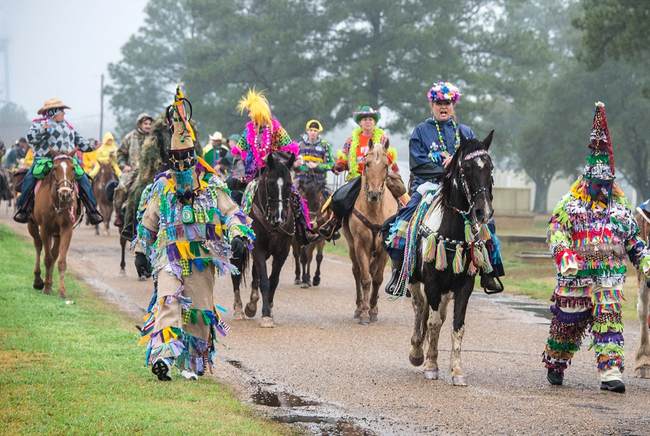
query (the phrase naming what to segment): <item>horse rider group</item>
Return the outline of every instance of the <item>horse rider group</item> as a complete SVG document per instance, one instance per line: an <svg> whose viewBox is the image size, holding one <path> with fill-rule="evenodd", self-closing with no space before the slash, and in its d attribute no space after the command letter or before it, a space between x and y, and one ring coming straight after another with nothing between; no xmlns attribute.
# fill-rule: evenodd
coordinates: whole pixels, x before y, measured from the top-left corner
<svg viewBox="0 0 650 436"><path fill-rule="evenodd" d="M208 145L197 153L196 138L179 90L167 113L167 122L172 130L171 147L162 153L162 143L155 146L156 163L147 173L135 202L140 204L137 238L152 256L157 282L143 336L148 345L147 360L160 380L169 380L171 367L177 365L188 379L204 373L211 361L217 336L228 332L211 297L215 271L232 271L228 256L236 238L250 246L254 240L248 217L258 178L272 152L293 164L297 184L306 179L317 181L326 192L326 173L347 171L346 183L330 195L323 208L325 219L314 229L297 187L293 186L291 199L298 239L303 245L318 238L335 239L360 192L366 154L375 144L386 148L390 164L385 185L400 206L397 214L385 222L382 229L385 246L394 264L386 293L402 296L410 273L403 259L413 241L406 230L420 204L437 192L462 138L471 139L475 136L470 126L459 123L454 109L461 99L460 89L448 82L436 82L426 93L431 116L416 126L409 139L410 176L407 190L398 171L396 150L390 147L387 133L377 126L381 114L365 104L352 114L357 126L336 156L330 143L322 137L323 124L315 118L307 121L301 142L295 143L272 113L265 95L252 89L239 101L238 110L250 117L241 135L229 136L227 146L220 131L210 135ZM603 104L597 105L590 142L591 152L583 175L556 207L550 222L549 240L558 268L558 284L553 294L553 319L543 358L551 385L562 384L565 371L587 328L591 329L602 389L623 393L623 340L620 307L625 269L622 255L627 254L635 266L650 276L650 252L639 236L629 205L615 179L613 152ZM21 223L28 220L35 183L48 173L51 153L91 152L89 145L64 118L65 103L53 98L44 103L26 138L35 152L35 160L23 183L23 192L15 219ZM153 118L144 113L137 118L136 128L125 137L117 153L121 177L116 193L131 188L145 159L145 144L151 136ZM488 259L491 267L481 272L480 285L489 292L502 292L503 265L493 219L489 225ZM87 177L81 167L74 168L83 201L92 223L101 221ZM104 138L103 146L108 146L110 138Z"/></svg>

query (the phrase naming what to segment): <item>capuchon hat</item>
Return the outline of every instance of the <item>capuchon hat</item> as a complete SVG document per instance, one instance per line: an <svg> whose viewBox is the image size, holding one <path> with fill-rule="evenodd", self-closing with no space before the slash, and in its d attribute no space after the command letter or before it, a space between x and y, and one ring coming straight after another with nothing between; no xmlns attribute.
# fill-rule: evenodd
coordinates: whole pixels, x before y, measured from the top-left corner
<svg viewBox="0 0 650 436"><path fill-rule="evenodd" d="M63 101L57 98L53 98L46 100L43 105L38 111L37 113L40 115L44 115L48 110L53 109L70 109L70 107L64 104Z"/></svg>
<svg viewBox="0 0 650 436"><path fill-rule="evenodd" d="M309 130L311 128L317 129L319 133L323 131L323 125L319 121L315 119L308 120L305 126L305 130Z"/></svg>
<svg viewBox="0 0 650 436"><path fill-rule="evenodd" d="M615 179L615 167L612 142L608 127L604 102L595 102L595 111L589 145L590 153L587 157L583 175L587 179L593 179L607 181Z"/></svg>
<svg viewBox="0 0 650 436"><path fill-rule="evenodd" d="M459 88L449 82L437 81L427 92L427 97L430 102L450 101L454 103L458 102L460 98L461 94Z"/></svg>
<svg viewBox="0 0 650 436"><path fill-rule="evenodd" d="M224 140L223 139L223 135L221 132L217 131L216 131L211 135L207 135L209 136L209 140L214 141Z"/></svg>
<svg viewBox="0 0 650 436"><path fill-rule="evenodd" d="M361 119L368 117L371 117L375 119L375 122L378 122L380 118L380 112L367 105L360 105L357 111L353 112L353 117L356 123L360 124Z"/></svg>

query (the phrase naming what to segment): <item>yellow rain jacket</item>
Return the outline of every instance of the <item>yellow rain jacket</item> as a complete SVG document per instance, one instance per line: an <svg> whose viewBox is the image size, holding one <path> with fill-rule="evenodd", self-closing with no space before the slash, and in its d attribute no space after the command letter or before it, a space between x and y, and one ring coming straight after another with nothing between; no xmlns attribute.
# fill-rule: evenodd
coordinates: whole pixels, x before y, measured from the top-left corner
<svg viewBox="0 0 650 436"><path fill-rule="evenodd" d="M119 178L122 173L117 163L117 153L118 147L113 136L109 131L103 135L102 145L94 152L88 153L84 153L84 162L86 155L91 154L91 153L96 155L95 160L91 169L88 173L90 177L94 178L98 173L100 168L100 164L110 163L116 176Z"/></svg>

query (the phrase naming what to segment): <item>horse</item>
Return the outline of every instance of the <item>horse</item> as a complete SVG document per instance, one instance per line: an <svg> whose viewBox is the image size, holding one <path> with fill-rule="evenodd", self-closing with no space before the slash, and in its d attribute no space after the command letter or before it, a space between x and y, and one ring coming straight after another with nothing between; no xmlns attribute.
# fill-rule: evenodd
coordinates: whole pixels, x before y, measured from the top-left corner
<svg viewBox="0 0 650 436"><path fill-rule="evenodd" d="M73 229L79 217L78 187L76 182L73 159L67 155L58 155L53 158L53 169L38 183L35 194L33 211L28 222L28 230L33 239L36 252L33 287L49 295L52 290L53 272L54 262L58 261L59 283L59 294L61 298L65 298L65 274L67 267L67 253L70 245ZM43 249L45 257L45 282L41 277L41 253Z"/></svg>
<svg viewBox="0 0 650 436"><path fill-rule="evenodd" d="M376 322L378 318L378 292L383 280L383 274L388 257L383 245L381 229L383 223L397 212L397 202L391 194L386 185L389 167L388 144L384 146L370 143L370 148L365 158L365 164L361 177L361 190L355 202L351 215L344 220L342 228L348 246L356 288L356 309L353 316L361 325L367 325L371 322Z"/></svg>
<svg viewBox="0 0 650 436"><path fill-rule="evenodd" d="M257 183L257 188L253 198L251 216L253 221L252 225L256 238L252 252L252 278L250 299L244 309L246 316L252 318L256 314L260 290L262 295L262 317L259 327L266 328L274 328L272 313L274 297L279 281L280 272L288 256L292 239L295 233L295 225L294 206L291 200L291 186L292 182L290 170L296 158L292 153L285 161L281 153L271 153L266 160L266 167L261 171ZM272 266L270 276L267 271L266 260L272 256ZM239 295L235 294L235 307L241 307L241 300L237 301Z"/></svg>
<svg viewBox="0 0 650 436"><path fill-rule="evenodd" d="M12 184L12 177L8 170L0 167L0 204L3 200L8 202L7 207L11 207L12 201L14 197L13 189Z"/></svg>
<svg viewBox="0 0 650 436"><path fill-rule="evenodd" d="M445 171L440 191L432 207L438 206L442 215L438 217L439 228L431 229L426 242L419 236L414 270L409 285L415 317L409 357L411 364L417 367L424 363L424 377L431 380L438 379L438 342L440 331L446 317L448 304L453 299L453 319L451 357L450 365L453 385L467 386L461 363L461 350L467 306L474 288L477 265L486 267L489 260L485 259L484 240L478 236L493 214L492 202L493 166L488 150L492 141L493 131L482 141L461 137L460 146ZM448 250L461 254L459 258L447 263L446 258ZM466 223L470 225L471 241L465 241ZM428 347L425 360L422 343L428 338ZM435 264L429 255L433 249L437 258Z"/></svg>
<svg viewBox="0 0 650 436"><path fill-rule="evenodd" d="M639 291L637 305L637 309L641 330L640 343L637 352L636 357L635 376L642 378L650 378L650 314L650 281L644 276L643 272L638 271L637 275L639 287ZM635 219L639 225L641 238L648 243L650 240L650 214L641 210L641 208L637 208Z"/></svg>
<svg viewBox="0 0 650 436"><path fill-rule="evenodd" d="M294 258L295 272L295 279L294 284L299 285L303 288L308 288L311 286L319 286L321 279L321 265L323 258L323 252L325 244L325 240L321 238L305 246L301 245L295 238L292 244L292 249ZM304 175L299 179L298 188L306 200L310 211L310 219L314 228L317 224L319 211L326 199L324 192L324 187L320 179L313 173ZM316 251L316 268L312 282L311 275L311 264L314 254Z"/></svg>
<svg viewBox="0 0 650 436"><path fill-rule="evenodd" d="M110 163L98 163L100 167L99 171L93 180L92 184L93 192L97 201L98 208L104 219L105 233L108 237L109 233L110 220L113 212L113 202L108 199L108 194L106 190L107 185L111 182L116 182L117 178L112 166ZM96 235L99 235L99 225L95 225L95 229Z"/></svg>

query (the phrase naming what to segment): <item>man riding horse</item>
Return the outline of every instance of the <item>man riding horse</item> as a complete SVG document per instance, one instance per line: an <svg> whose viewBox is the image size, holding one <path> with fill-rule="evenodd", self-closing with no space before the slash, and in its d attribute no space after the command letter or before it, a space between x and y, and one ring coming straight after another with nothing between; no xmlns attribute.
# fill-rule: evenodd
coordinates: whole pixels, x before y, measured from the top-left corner
<svg viewBox="0 0 650 436"><path fill-rule="evenodd" d="M353 117L358 126L353 131L351 137L347 139L342 151L338 151L336 164L332 170L336 173L348 170L347 183L338 189L325 206L330 212L330 216L326 223L320 226L319 233L328 240L336 239L343 220L350 214L361 189L361 175L364 169L366 155L373 146L380 145L387 148L390 164L386 185L400 205L404 205L410 200L400 175L397 163L397 153L395 149L388 147L389 139L385 131L376 125L380 118L380 112L367 105L361 105L357 111L353 113Z"/></svg>
<svg viewBox="0 0 650 436"><path fill-rule="evenodd" d="M152 365L152 372L162 381L170 381L172 365L180 368L182 377L193 380L204 374L213 361L218 336L227 334L228 328L219 315L220 308L214 301L215 272L228 273L235 270L229 261L231 246L235 239L246 240L249 245L254 237L250 228L250 221L230 198L226 185L218 179L214 171L202 158L198 157L194 147L194 131L188 120L192 113L185 115L185 99L178 87L174 103L167 110L168 120L172 129L170 165L171 169L158 176L148 191L147 205L138 228L138 239L153 253L154 269L157 279L150 305L149 314L142 329L142 343L148 343L146 362Z"/></svg>
<svg viewBox="0 0 650 436"><path fill-rule="evenodd" d="M250 119L237 144L231 151L233 155L241 158L245 167L245 180L248 184L243 199L244 212L248 212L255 194L256 183L250 183L256 180L265 166L267 157L273 153L278 152L287 156L293 155L297 157L300 147L293 141L277 119L272 116L269 104L264 94L251 89L239 102L238 109L241 113L247 110ZM295 188L290 196L295 216L296 236L302 245L318 238L318 234L312 232L306 203Z"/></svg>
<svg viewBox="0 0 650 436"><path fill-rule="evenodd" d="M327 172L333 169L334 164L334 160L330 143L320 136L323 130L323 126L318 120L312 119L307 122L305 128L305 134L299 144L300 149L298 158L294 167L298 184L310 179L322 188L325 198L329 197L329 193L326 186L326 180Z"/></svg>
<svg viewBox="0 0 650 436"><path fill-rule="evenodd" d="M547 378L552 385L560 385L573 356L579 349L587 327L592 331L592 345L601 382L600 389L620 393L626 392L622 374L624 363L624 344L621 308L626 270L625 256L648 277L650 273L650 252L641 237L629 203L620 187L615 181L613 146L608 128L604 103L597 102L588 146L590 151L583 174L556 206L549 223L548 240L557 268L557 285L551 297L553 318L551 322L550 332L543 355L543 361L548 371Z"/></svg>
<svg viewBox="0 0 650 436"><path fill-rule="evenodd" d="M432 113L432 117L419 124L414 130L409 141L409 164L411 173L409 182L411 197L407 205L401 209L394 218L386 222L383 229L387 248L393 264L391 278L386 287L386 292L392 295L401 295L404 289L397 289L403 265L403 260L409 224L425 193L438 190L445 171L461 142L461 137L468 139L475 139L474 132L467 126L456 121L455 107L461 96L459 89L449 82L437 82L428 90L427 95ZM503 287L497 278L504 274L497 244L489 244L488 249L493 270L490 274L481 271L481 286L491 291L502 291ZM491 232L494 237L494 223L490 222ZM402 282L400 288L407 284Z"/></svg>
<svg viewBox="0 0 650 436"><path fill-rule="evenodd" d="M77 148L83 152L88 152L93 150L89 142L78 134L76 130L65 119L65 109L70 109L61 100L54 98L45 101L44 105L37 111L41 118L34 119L27 135L27 139L33 148L35 157L34 162L26 174L22 183L21 194L17 202L17 210L13 220L26 224L33 209L34 197L34 191L37 181L43 179L53 167L52 158L62 154L70 155L74 153ZM87 211L90 223L94 225L101 223L103 219L97 208L91 185L88 177L75 158L74 163L75 176L80 192L80 197Z"/></svg>

